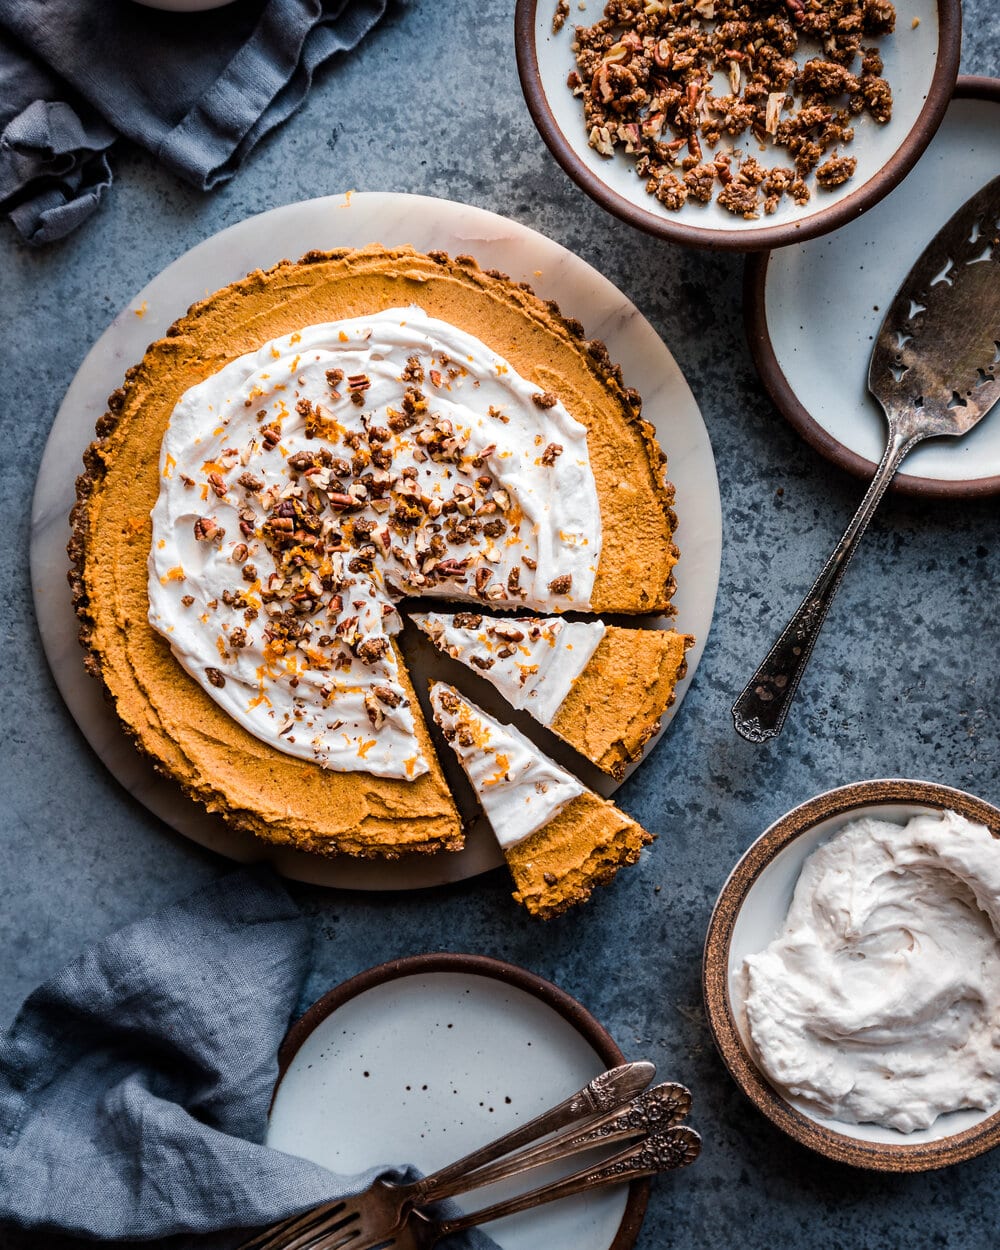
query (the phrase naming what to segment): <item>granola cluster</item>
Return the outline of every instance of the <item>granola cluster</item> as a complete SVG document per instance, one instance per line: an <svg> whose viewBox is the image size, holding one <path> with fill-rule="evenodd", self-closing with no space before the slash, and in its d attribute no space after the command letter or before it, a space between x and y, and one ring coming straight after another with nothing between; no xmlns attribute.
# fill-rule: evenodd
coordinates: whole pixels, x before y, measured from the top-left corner
<svg viewBox="0 0 1000 1250"><path fill-rule="evenodd" d="M879 124L891 118L892 96L878 48L865 42L894 31L896 13L890 0L607 0L602 18L590 27L577 26L573 46L577 64L567 84L582 99L590 146L610 158L618 149L631 156L648 192L668 209L679 210L687 200L716 203L745 220L774 212L786 194L801 206L810 199L809 175L826 190L847 182L856 169L856 158L839 153L854 137L853 119L866 112ZM759 151L781 148L787 159L782 165L766 166L748 151L753 143ZM801 61L800 41L818 52Z"/></svg>
<svg viewBox="0 0 1000 1250"><path fill-rule="evenodd" d="M300 450L286 458L287 480L269 482L252 468L255 452L273 451L282 437L265 408L257 415L258 431L250 448L226 448L207 480L215 496L238 504L240 539L230 553L245 586L222 595L227 607L242 609L247 627L263 612L269 617L263 634L269 655L276 658L297 647L306 651L314 667L350 668L350 654L369 666L384 659L390 646L386 634L398 628L392 605L369 596L373 573L393 600L446 583L487 602L524 598L520 586L521 566L535 568L533 558L517 550L521 516L511 497L485 466L496 445L467 455L468 434L434 412L423 387L438 388L460 375L447 361L428 371L418 356L410 356L403 376L400 409L387 408L382 426L375 411L360 415L362 430L348 430L326 416L322 405L301 398L295 407L316 450ZM333 401L356 395L362 400L371 383L365 374L348 377L335 368L326 374ZM221 544L227 533L212 515L196 519L193 534L200 542ZM262 575L252 559L256 542L261 542L271 556L274 570ZM429 461L442 467L431 492L422 485L419 466ZM538 462L551 466L563 448L551 443L538 448ZM245 633L230 631L229 647L245 646ZM496 408L490 412L502 431L504 415ZM316 651L334 647L336 653L327 660ZM549 397L540 392L535 401L543 408Z"/></svg>

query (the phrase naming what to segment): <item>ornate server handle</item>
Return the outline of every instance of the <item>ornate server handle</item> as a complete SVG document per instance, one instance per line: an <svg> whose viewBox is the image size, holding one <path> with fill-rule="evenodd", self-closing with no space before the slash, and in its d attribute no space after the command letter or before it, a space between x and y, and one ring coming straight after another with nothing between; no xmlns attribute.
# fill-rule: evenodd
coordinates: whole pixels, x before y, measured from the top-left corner
<svg viewBox="0 0 1000 1250"><path fill-rule="evenodd" d="M803 601L732 708L734 726L740 735L752 742L764 742L780 733L829 609L849 563L884 493L906 455L924 435L902 434L897 421L890 421L890 433L885 452L865 496L837 546Z"/></svg>

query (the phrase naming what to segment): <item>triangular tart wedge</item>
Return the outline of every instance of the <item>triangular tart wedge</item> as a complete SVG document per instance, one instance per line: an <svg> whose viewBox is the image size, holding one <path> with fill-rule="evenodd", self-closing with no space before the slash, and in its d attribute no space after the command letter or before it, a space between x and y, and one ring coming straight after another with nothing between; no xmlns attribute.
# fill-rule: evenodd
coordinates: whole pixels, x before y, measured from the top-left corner
<svg viewBox="0 0 1000 1250"><path fill-rule="evenodd" d="M606 625L602 620L570 621L555 616L503 617L468 611L448 615L441 613L410 614L410 618L431 640L438 649L490 681L514 708L526 711L606 773L620 779L629 763L640 758L647 742L658 731L663 714L674 701L676 685L686 671L685 653L695 639L672 630L637 629Z"/></svg>
<svg viewBox="0 0 1000 1250"><path fill-rule="evenodd" d="M513 897L533 915L547 920L590 898L594 887L611 881L622 866L637 862L641 850L653 837L612 803L584 787L578 779L549 759L520 730L495 720L444 682L433 683L430 694L434 718L458 758L495 833L517 887Z"/></svg>

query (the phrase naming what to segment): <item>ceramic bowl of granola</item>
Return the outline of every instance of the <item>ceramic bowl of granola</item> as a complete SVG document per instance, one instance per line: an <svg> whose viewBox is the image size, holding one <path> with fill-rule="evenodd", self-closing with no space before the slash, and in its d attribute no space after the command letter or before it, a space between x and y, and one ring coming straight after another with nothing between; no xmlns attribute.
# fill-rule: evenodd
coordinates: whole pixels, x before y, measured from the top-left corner
<svg viewBox="0 0 1000 1250"><path fill-rule="evenodd" d="M912 0L898 12L889 0L609 0L518 0L514 22L518 70L529 111L554 157L581 189L620 219L658 237L688 245L743 251L767 249L815 237L853 219L892 190L918 161L944 115L958 75L961 28L960 0Z"/></svg>

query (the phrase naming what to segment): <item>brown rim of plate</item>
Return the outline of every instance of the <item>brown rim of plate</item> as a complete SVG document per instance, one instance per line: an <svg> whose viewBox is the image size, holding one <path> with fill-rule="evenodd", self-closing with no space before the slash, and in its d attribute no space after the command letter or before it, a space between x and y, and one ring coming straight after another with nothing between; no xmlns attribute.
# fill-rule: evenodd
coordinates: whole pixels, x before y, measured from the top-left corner
<svg viewBox="0 0 1000 1250"><path fill-rule="evenodd" d="M278 1073L271 1101L272 1106L282 1079L299 1049L319 1024L348 1001L375 987L400 978L440 973L463 973L501 981L537 998L561 1016L580 1033L609 1068L627 1062L624 1054L608 1032L582 1004L554 984L516 965L487 956L441 952L416 955L392 960L362 972L324 994L291 1026L280 1047L278 1055ZM649 1198L651 1181L647 1178L631 1182L623 1216L609 1250L630 1250L639 1235Z"/></svg>
<svg viewBox="0 0 1000 1250"><path fill-rule="evenodd" d="M854 192L805 220L748 231L706 229L667 219L634 205L607 185L580 159L556 122L542 85L534 36L536 15L539 3L551 3L554 12L554 0L517 0L514 22L515 50L518 72L527 107L538 130L555 159L574 182L605 209L628 224L667 241L701 248L749 252L791 244L824 234L853 219L886 195L905 177L932 139L951 100L959 69L962 17L960 0L937 0L938 22L937 58L927 96L914 124L888 162Z"/></svg>
<svg viewBox="0 0 1000 1250"><path fill-rule="evenodd" d="M875 463L848 449L817 422L800 402L781 369L768 330L765 305L766 281L770 252L747 256L744 270L743 291L745 330L752 357L758 373L775 406L807 443L833 464L862 479L872 479L877 467ZM911 475L902 470L893 480L889 489L900 494L926 498L983 498L1000 492L1000 476L949 481ZM963 76L958 78L952 99L973 99L1000 104L1000 79L981 76Z"/></svg>
<svg viewBox="0 0 1000 1250"><path fill-rule="evenodd" d="M780 851L819 822L868 805L915 804L952 811L985 825L1000 838L1000 809L966 792L930 782L901 779L882 779L856 783L828 791L796 807L770 826L747 850L722 888L709 924L704 951L702 986L709 1025L721 1057L738 1086L765 1116L801 1144L833 1160L859 1168L887 1172L915 1172L939 1168L971 1158L1000 1144L1000 1111L967 1130L931 1143L897 1145L867 1141L837 1132L808 1117L786 1101L764 1077L750 1055L736 1027L728 988L730 948L736 920L753 884Z"/></svg>

